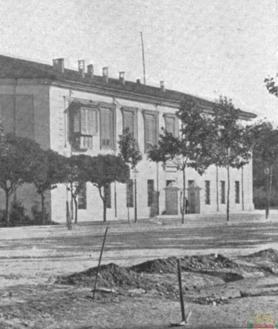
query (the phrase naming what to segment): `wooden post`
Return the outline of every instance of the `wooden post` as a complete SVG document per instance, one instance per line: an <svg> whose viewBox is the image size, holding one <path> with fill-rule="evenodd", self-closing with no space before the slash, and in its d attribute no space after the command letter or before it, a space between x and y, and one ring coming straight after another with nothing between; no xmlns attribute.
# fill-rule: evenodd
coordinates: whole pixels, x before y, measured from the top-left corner
<svg viewBox="0 0 278 329"><path fill-rule="evenodd" d="M105 231L102 244L101 250L99 258L97 270L95 280L94 286L92 299L94 300L95 299L95 295L97 283L99 273L102 257L103 252L105 243L108 230L109 227L107 226L105 230Z"/></svg>
<svg viewBox="0 0 278 329"><path fill-rule="evenodd" d="M178 275L179 291L180 299L181 311L182 319L182 323L185 323L185 311L184 306L183 291L182 287L181 270L180 261L181 260L177 259L177 269Z"/></svg>

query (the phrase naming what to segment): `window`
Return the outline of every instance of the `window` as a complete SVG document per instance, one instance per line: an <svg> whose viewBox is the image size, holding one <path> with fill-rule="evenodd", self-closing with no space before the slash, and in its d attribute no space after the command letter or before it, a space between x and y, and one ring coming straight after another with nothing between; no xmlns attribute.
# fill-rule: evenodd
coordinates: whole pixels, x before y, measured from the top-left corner
<svg viewBox="0 0 278 329"><path fill-rule="evenodd" d="M156 145L157 144L158 136L157 137L158 131L158 122L157 113L147 112L149 111L144 111L144 124L145 144L145 152L148 152L152 146Z"/></svg>
<svg viewBox="0 0 278 329"><path fill-rule="evenodd" d="M226 200L225 195L226 195L225 191L226 193L225 188L225 181L220 181L221 187L221 204L225 204L226 201L225 198Z"/></svg>
<svg viewBox="0 0 278 329"><path fill-rule="evenodd" d="M193 180L188 180L188 188L191 188L195 186L195 181Z"/></svg>
<svg viewBox="0 0 278 329"><path fill-rule="evenodd" d="M128 130L133 136L134 138L138 137L136 135L136 114L135 110L130 109L130 110L124 108L122 109L123 119L123 130L129 129Z"/></svg>
<svg viewBox="0 0 278 329"><path fill-rule="evenodd" d="M151 206L153 202L154 190L154 180L152 179L148 180L147 181L147 191L148 197L147 204L149 208Z"/></svg>
<svg viewBox="0 0 278 329"><path fill-rule="evenodd" d="M78 209L87 209L87 192L86 183L84 183L81 188L79 192L77 197L78 201Z"/></svg>
<svg viewBox="0 0 278 329"><path fill-rule="evenodd" d="M93 136L97 134L98 123L97 120L97 108L79 106L81 104L73 104L70 110L70 130L72 146L79 150L85 150L93 148Z"/></svg>
<svg viewBox="0 0 278 329"><path fill-rule="evenodd" d="M178 136L178 121L176 116L172 114L166 114L164 115L165 123L165 130L169 133L176 137Z"/></svg>
<svg viewBox="0 0 278 329"><path fill-rule="evenodd" d="M100 111L100 125L101 123L100 132L100 144L101 148L114 148L114 112L112 109L108 108L101 108Z"/></svg>
<svg viewBox="0 0 278 329"><path fill-rule="evenodd" d="M107 208L111 208L111 186L112 185L109 184L105 185L104 190L104 196L106 200L106 206Z"/></svg>
<svg viewBox="0 0 278 329"><path fill-rule="evenodd" d="M239 181L235 181L235 203L239 204L240 202L240 183Z"/></svg>
<svg viewBox="0 0 278 329"><path fill-rule="evenodd" d="M133 180L130 179L127 183L126 185L127 201L127 207L133 207Z"/></svg>
<svg viewBox="0 0 278 329"><path fill-rule="evenodd" d="M210 203L210 181L206 180L205 183L205 202L208 206Z"/></svg>

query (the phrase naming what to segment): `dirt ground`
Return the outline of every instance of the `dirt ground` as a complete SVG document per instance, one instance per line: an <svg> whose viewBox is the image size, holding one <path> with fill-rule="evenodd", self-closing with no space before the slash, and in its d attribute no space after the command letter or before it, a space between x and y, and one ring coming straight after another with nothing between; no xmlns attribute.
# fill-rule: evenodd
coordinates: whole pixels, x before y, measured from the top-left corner
<svg viewBox="0 0 278 329"><path fill-rule="evenodd" d="M111 226L104 254L103 264L98 279L98 287L112 289L112 292L97 292L96 299L92 301L92 291L95 280L97 262L104 229L103 225L85 226L77 226L71 231L67 231L64 226L27 228L2 229L0 241L0 329L39 328L60 329L127 328L168 328L170 324L181 320L176 269L176 257L180 257L182 269L183 292L185 300L186 314L192 311L187 328L251 328L263 323L274 328L278 320L278 252L275 248L278 229L277 223L250 223L245 225L217 226L201 230L196 227L173 227L163 226L153 223L135 226L127 225ZM204 248L186 248L198 238L194 234L198 236ZM245 234L245 241L247 231L251 244L241 248L231 248L237 243L242 247ZM219 247L219 239L227 241L224 249Z"/></svg>

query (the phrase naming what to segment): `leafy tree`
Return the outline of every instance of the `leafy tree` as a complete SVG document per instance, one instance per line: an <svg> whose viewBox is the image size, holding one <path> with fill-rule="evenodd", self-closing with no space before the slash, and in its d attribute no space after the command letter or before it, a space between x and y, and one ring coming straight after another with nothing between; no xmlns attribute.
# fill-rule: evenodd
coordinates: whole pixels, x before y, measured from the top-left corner
<svg viewBox="0 0 278 329"><path fill-rule="evenodd" d="M45 196L46 192L56 188L58 183L62 183L66 180L64 167L65 159L63 156L51 150L41 150L33 157L34 167L32 174L32 181L37 191L41 198L41 204L42 224L46 224Z"/></svg>
<svg viewBox="0 0 278 329"><path fill-rule="evenodd" d="M3 129L1 133L0 152L0 188L4 191L5 195L5 213L4 217L8 226L10 221L9 205L10 201L10 197L17 189L21 185L25 182L32 182L32 175L35 167L34 160L35 155L40 151L39 145L35 142L27 138L18 137L13 134L3 135Z"/></svg>
<svg viewBox="0 0 278 329"><path fill-rule="evenodd" d="M123 183L127 182L129 178L129 168L120 156L110 155L112 154L102 155L103 154L93 157L83 155L84 167L85 168L86 181L90 181L93 185L97 187L101 199L103 203L103 222L106 222L107 196L104 190L109 187L111 183L117 181Z"/></svg>
<svg viewBox="0 0 278 329"><path fill-rule="evenodd" d="M176 137L164 129L158 141L158 145L152 148L148 155L152 161L165 163L170 160L175 164L178 170L182 171L183 178L182 207L181 211L182 215L182 223L184 223L184 217L186 210L186 168L190 167L195 169L200 174L202 175L211 162L210 154L211 144L213 140L211 136L212 128L212 119L200 111L196 103L193 99L184 99L179 109L176 114L181 123L180 135Z"/></svg>
<svg viewBox="0 0 278 329"><path fill-rule="evenodd" d="M142 160L142 155L138 148L138 145L136 140L133 135L129 130L130 129L126 128L123 133L123 134L119 136L119 140L120 156L123 160L124 162L130 166L130 168L136 172L136 167L138 163ZM134 198L134 219L136 223L137 221L137 187L136 177L134 174L134 185L135 189Z"/></svg>
<svg viewBox="0 0 278 329"><path fill-rule="evenodd" d="M249 137L253 142L253 156L255 164L254 169L258 169L263 170L263 174L261 171L257 173L257 179L262 180L265 175L265 187L264 189L266 193L266 204L265 202L266 218L270 217L269 216L269 212L272 189L273 172L278 160L278 129L274 129L270 122L259 122L259 123L248 127L249 131Z"/></svg>
<svg viewBox="0 0 278 329"><path fill-rule="evenodd" d="M73 215L73 202L74 204L74 222L77 223L78 219L78 202L77 198L82 188L86 182L86 170L84 161L84 157L81 155L74 155L69 158L65 158L64 170L65 176L65 182L69 191L71 195L71 214Z"/></svg>
<svg viewBox="0 0 278 329"><path fill-rule="evenodd" d="M240 124L240 111L234 107L231 101L224 97L225 98L220 98L219 103L215 108L214 124L215 126L213 130L215 133L213 146L211 149L211 158L213 163L218 166L226 168L227 172L227 193L226 216L227 221L229 221L230 207L230 168L240 168L247 164L251 156L251 152L250 151L251 147L246 128Z"/></svg>

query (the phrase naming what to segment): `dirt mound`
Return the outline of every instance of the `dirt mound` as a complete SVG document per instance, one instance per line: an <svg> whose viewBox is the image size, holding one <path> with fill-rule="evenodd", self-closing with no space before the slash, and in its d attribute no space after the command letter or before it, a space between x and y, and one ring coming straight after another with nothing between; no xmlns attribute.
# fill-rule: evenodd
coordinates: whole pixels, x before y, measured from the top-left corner
<svg viewBox="0 0 278 329"><path fill-rule="evenodd" d="M242 257L244 258L251 259L249 260L261 258L263 260L269 260L273 262L277 262L278 264L278 250L270 248L268 249L261 250L259 251Z"/></svg>
<svg viewBox="0 0 278 329"><path fill-rule="evenodd" d="M182 270L187 271L206 271L204 272L226 269L234 269L238 268L238 264L220 254L208 254L210 255L192 256L186 256L180 259L181 265ZM129 268L132 270L139 273L141 272L150 273L173 273L177 271L177 265L175 256L163 259L158 259L147 261L131 267Z"/></svg>
<svg viewBox="0 0 278 329"><path fill-rule="evenodd" d="M109 263L111 264L101 265L100 269L98 281L98 285L104 287L110 288L115 287L133 287L140 288L142 284L142 279L139 274L134 272L127 268L119 266L113 263ZM82 272L77 273L67 276L61 276L57 278L56 283L62 284L66 284L75 285L75 284L88 286L88 285L93 287L97 270L97 268L95 267Z"/></svg>
<svg viewBox="0 0 278 329"><path fill-rule="evenodd" d="M160 259L156 259L144 262L130 267L131 270L136 272L139 273L143 272L144 273L175 273L177 270L177 258L175 257L168 257L170 258Z"/></svg>

